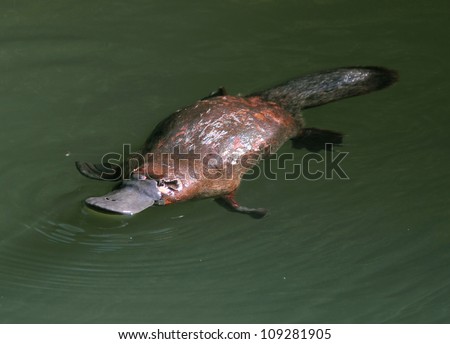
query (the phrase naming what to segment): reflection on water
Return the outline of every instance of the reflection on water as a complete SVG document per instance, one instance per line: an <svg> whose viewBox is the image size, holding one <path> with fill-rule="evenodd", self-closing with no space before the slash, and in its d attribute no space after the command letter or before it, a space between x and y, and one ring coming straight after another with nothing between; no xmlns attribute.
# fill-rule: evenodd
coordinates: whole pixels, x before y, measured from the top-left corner
<svg viewBox="0 0 450 344"><path fill-rule="evenodd" d="M168 240L172 239L174 227L168 227L144 230L130 234L125 228L129 225L130 217L110 215L92 214L94 211L84 207L81 209L80 223L77 225L66 223L56 223L46 217L43 220L32 225L24 225L27 227L35 230L47 238L51 242L60 244L77 245L84 245L88 246L95 252L105 252L119 250L123 248L146 245L146 241L157 241ZM94 231L86 231L85 227L97 229Z"/></svg>

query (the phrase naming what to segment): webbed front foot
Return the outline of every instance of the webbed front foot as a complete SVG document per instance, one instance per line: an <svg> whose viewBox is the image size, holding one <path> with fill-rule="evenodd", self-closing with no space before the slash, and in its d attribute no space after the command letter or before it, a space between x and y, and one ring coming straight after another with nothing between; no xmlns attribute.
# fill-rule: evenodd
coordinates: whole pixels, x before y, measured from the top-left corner
<svg viewBox="0 0 450 344"><path fill-rule="evenodd" d="M81 174L89 178L97 180L108 181L117 181L121 179L122 172L120 168L116 165L109 164L84 162L77 161L75 163L78 170Z"/></svg>

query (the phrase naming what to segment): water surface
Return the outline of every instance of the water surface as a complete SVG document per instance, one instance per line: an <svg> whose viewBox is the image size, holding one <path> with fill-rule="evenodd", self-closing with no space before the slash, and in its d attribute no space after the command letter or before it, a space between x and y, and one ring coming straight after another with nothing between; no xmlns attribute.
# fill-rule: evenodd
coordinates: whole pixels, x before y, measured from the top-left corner
<svg viewBox="0 0 450 344"><path fill-rule="evenodd" d="M2 132L0 184L0 321L4 323L86 323L97 322L204 323L219 322L386 323L449 322L450 278L448 100L449 61L447 3L443 1L394 1L318 0L305 3L297 1L58 1L10 1L0 4L0 115ZM124 142L138 148L154 126L169 113L202 97L223 84L231 94L251 92L308 72L346 65L381 65L400 70L401 82L391 89L304 112L309 125L345 132L345 144L337 150L350 152L342 165L351 180L259 180L244 182L237 197L245 205L270 208L270 216L259 220L226 211L210 199L148 210L134 217L108 216L84 208L83 199L108 191L112 186L83 178L73 167L76 160L97 161L105 152L120 151ZM288 143L281 152L293 151ZM299 160L306 151L294 152Z"/></svg>

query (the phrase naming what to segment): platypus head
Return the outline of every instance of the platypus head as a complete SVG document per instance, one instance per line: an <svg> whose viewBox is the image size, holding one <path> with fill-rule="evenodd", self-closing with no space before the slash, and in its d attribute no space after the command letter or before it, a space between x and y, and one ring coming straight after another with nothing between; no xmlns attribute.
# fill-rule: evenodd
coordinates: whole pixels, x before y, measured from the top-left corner
<svg viewBox="0 0 450 344"><path fill-rule="evenodd" d="M161 192L156 181L152 179L133 179L123 181L115 190L103 196L97 197L91 197L85 200L85 203L90 207L107 212L119 214L133 215L155 204L164 204Z"/></svg>

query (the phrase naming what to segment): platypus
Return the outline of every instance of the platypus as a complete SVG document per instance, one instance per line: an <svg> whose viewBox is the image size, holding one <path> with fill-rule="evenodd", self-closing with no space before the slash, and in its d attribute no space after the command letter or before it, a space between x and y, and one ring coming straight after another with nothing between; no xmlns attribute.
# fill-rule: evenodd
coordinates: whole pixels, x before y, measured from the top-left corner
<svg viewBox="0 0 450 344"><path fill-rule="evenodd" d="M90 207L111 213L132 215L154 205L165 205L193 199L212 198L220 199L235 211L262 218L268 211L263 208L251 208L240 205L234 197L244 174L254 167L263 156L274 153L287 141L304 142L307 148L308 142L341 144L343 135L336 131L305 127L302 110L318 106L344 98L360 95L387 87L398 79L397 72L386 68L369 66L365 67L347 67L324 71L297 78L268 89L243 96L228 95L223 87L206 97L177 111L159 123L146 141L140 153L131 155L121 164L76 162L77 169L87 177L100 180L120 181L119 185L111 192L103 196L87 198L84 202Z"/></svg>

